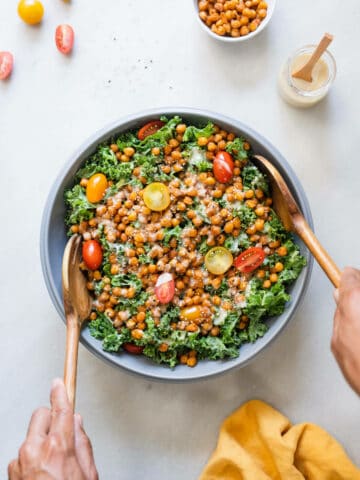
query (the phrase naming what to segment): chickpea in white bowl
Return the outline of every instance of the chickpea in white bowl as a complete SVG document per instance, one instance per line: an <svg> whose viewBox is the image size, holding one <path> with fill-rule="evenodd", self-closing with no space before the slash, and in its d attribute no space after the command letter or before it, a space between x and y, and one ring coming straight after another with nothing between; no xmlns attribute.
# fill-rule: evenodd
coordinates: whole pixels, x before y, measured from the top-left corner
<svg viewBox="0 0 360 480"><path fill-rule="evenodd" d="M275 0L194 0L194 4L199 22L209 35L220 40L230 42L237 42L246 40L251 38L263 30L270 21L275 5Z"/></svg>

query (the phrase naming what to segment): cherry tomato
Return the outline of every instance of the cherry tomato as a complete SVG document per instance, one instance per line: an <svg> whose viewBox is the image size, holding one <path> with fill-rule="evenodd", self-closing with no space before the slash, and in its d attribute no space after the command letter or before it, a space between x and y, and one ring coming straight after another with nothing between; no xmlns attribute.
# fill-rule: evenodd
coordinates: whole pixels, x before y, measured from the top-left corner
<svg viewBox="0 0 360 480"><path fill-rule="evenodd" d="M195 320L201 317L202 315L202 311L201 307L197 306L192 306L181 309L180 313L180 317L186 320L190 321Z"/></svg>
<svg viewBox="0 0 360 480"><path fill-rule="evenodd" d="M131 343L125 343L122 345L124 349L125 350L129 353L137 355L141 354L143 351L144 347L135 345Z"/></svg>
<svg viewBox="0 0 360 480"><path fill-rule="evenodd" d="M233 262L233 257L230 251L223 247L218 246L213 248L206 254L205 259L205 265L208 271L216 275L220 275L225 273L232 266Z"/></svg>
<svg viewBox="0 0 360 480"><path fill-rule="evenodd" d="M91 176L88 181L86 188L86 196L89 202L94 203L101 201L104 195L108 185L107 179L105 175L101 173L99 173Z"/></svg>
<svg viewBox="0 0 360 480"><path fill-rule="evenodd" d="M258 247L251 247L240 254L235 260L235 265L241 272L245 273L249 273L253 271L260 266L263 262L265 258L265 253L262 248Z"/></svg>
<svg viewBox="0 0 360 480"><path fill-rule="evenodd" d="M82 256L85 263L88 269L93 270L97 270L100 266L102 262L103 256L102 248L99 242L95 240L88 240L83 243L82 248Z"/></svg>
<svg viewBox="0 0 360 480"><path fill-rule="evenodd" d="M169 191L167 186L159 182L155 182L150 184L145 188L143 196L143 200L147 207L154 211L163 211L169 206L170 202L170 196Z"/></svg>
<svg viewBox="0 0 360 480"><path fill-rule="evenodd" d="M64 24L60 25L56 28L55 36L55 40L56 46L59 51L64 54L69 54L73 48L74 40L74 32L73 28L69 25Z"/></svg>
<svg viewBox="0 0 360 480"><path fill-rule="evenodd" d="M10 52L6 52L2 51L4 52L0 52L0 80L3 80L9 77L12 71L13 67L13 56Z"/></svg>
<svg viewBox="0 0 360 480"><path fill-rule="evenodd" d="M148 123L141 128L138 132L138 136L139 140L143 140L147 137L157 132L161 127L165 125L165 123L160 120L155 120Z"/></svg>
<svg viewBox="0 0 360 480"><path fill-rule="evenodd" d="M21 0L18 4L18 13L21 19L26 23L32 25L40 23L43 17L44 9L42 3L38 0Z"/></svg>
<svg viewBox="0 0 360 480"><path fill-rule="evenodd" d="M232 178L234 170L234 162L232 156L228 152L224 151L219 151L216 155L213 164L213 172L215 177L218 182L223 183L227 183Z"/></svg>
<svg viewBox="0 0 360 480"><path fill-rule="evenodd" d="M160 303L164 304L169 303L173 299L175 292L175 283L173 277L170 273L162 273L158 278L155 287L155 294Z"/></svg>

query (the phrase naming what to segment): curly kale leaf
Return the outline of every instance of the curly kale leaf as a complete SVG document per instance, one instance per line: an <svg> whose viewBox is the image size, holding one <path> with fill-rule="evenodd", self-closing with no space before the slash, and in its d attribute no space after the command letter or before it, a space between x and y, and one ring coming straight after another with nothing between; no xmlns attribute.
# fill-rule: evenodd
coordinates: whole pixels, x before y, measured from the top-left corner
<svg viewBox="0 0 360 480"><path fill-rule="evenodd" d="M241 234L236 237L231 237L231 236L226 239L224 243L224 247L231 251L231 253L235 254L235 255L240 252L240 251L249 248L251 245L251 241L250 243L249 236L244 232L241 233Z"/></svg>
<svg viewBox="0 0 360 480"><path fill-rule="evenodd" d="M64 195L66 204L68 208L65 221L67 225L71 225L80 223L82 221L86 221L93 218L96 206L88 201L85 192L85 190L78 184L73 187L73 188L66 191Z"/></svg>
<svg viewBox="0 0 360 480"><path fill-rule="evenodd" d="M242 170L241 175L243 180L243 184L245 189L251 189L253 190L260 189L267 195L269 195L269 185L268 181L266 177L257 167L252 164L247 164Z"/></svg>
<svg viewBox="0 0 360 480"><path fill-rule="evenodd" d="M265 222L264 228L264 232L268 235L270 239L276 241L276 240L280 240L282 242L288 239L290 236L288 232L285 229L279 218L273 210L271 212L271 219Z"/></svg>
<svg viewBox="0 0 360 480"><path fill-rule="evenodd" d="M148 183L156 181L165 182L172 180L172 176L166 174L161 170L162 158L151 155L145 155L136 153L133 157L136 163L141 169L141 176L145 177Z"/></svg>
<svg viewBox="0 0 360 480"><path fill-rule="evenodd" d="M90 333L93 337L97 339L102 340L102 348L106 351L113 352L117 352L120 348L123 343L129 341L131 338L130 332L127 328L122 329L121 333L118 333L107 316L103 313L99 313L96 319L89 322L89 327Z"/></svg>
<svg viewBox="0 0 360 480"><path fill-rule="evenodd" d="M232 215L240 218L241 224L243 229L247 228L255 222L257 217L253 209L244 204L243 204L233 210Z"/></svg>
<svg viewBox="0 0 360 480"><path fill-rule="evenodd" d="M170 241L173 237L174 238L178 241L181 239L182 229L178 224L177 226L169 228L165 228L164 230L164 234L163 243L165 246L169 246Z"/></svg>
<svg viewBox="0 0 360 480"><path fill-rule="evenodd" d="M189 156L189 160L190 170L194 171L195 168L198 172L205 172L213 169L213 164L206 159L205 152L202 150L197 146L192 146L194 147L189 148L188 152Z"/></svg>
<svg viewBox="0 0 360 480"><path fill-rule="evenodd" d="M142 283L140 279L135 274L129 273L125 273L127 274L120 274L112 275L111 278L111 286L113 287L117 287L128 288L133 287L137 293L140 291L142 287Z"/></svg>
<svg viewBox="0 0 360 480"><path fill-rule="evenodd" d="M279 282L275 283L270 289L262 289L260 286L260 282L256 279L252 279L250 285L250 291L247 297L246 307L244 309L244 313L249 316L250 320L257 321L266 316L273 316L280 315L284 311L286 303L290 300L290 296L286 293L284 285Z"/></svg>
<svg viewBox="0 0 360 480"><path fill-rule="evenodd" d="M139 293L133 298L131 299L124 298L120 298L118 303L116 306L116 310L123 311L127 310L132 315L136 314L138 310L138 307L144 305L147 300L149 297L149 293L143 291Z"/></svg>
<svg viewBox="0 0 360 480"><path fill-rule="evenodd" d="M206 126L202 128L198 128L194 126L188 126L185 131L183 138L183 142L196 142L200 137L204 137L209 138L214 132L214 126L212 122L208 122Z"/></svg>
<svg viewBox="0 0 360 480"><path fill-rule="evenodd" d="M279 275L279 281L286 283L293 282L300 274L303 268L307 263L305 258L301 255L299 247L293 241L289 240L283 245L287 248L287 253L286 258L282 257L282 261L284 265L284 269Z"/></svg>
<svg viewBox="0 0 360 480"><path fill-rule="evenodd" d="M130 179L134 166L133 162L119 162L114 153L108 145L100 145L97 150L86 162L83 168L79 170L76 176L77 179L85 178L89 178L96 173L102 173L110 180L117 182L121 180L124 182Z"/></svg>
<svg viewBox="0 0 360 480"><path fill-rule="evenodd" d="M226 151L230 153L237 160L244 160L248 158L248 154L244 147L245 140L241 138L237 137L233 141L228 143L226 147Z"/></svg>
<svg viewBox="0 0 360 480"><path fill-rule="evenodd" d="M255 319L254 318L250 319L249 324L246 331L248 337L248 341L252 343L253 343L259 338L263 337L267 331L268 330L268 326L259 319Z"/></svg>

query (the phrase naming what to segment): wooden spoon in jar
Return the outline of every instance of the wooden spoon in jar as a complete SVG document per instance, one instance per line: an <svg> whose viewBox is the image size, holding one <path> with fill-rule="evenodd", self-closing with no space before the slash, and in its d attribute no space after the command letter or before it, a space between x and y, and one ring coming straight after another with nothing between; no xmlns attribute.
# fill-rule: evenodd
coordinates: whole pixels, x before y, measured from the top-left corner
<svg viewBox="0 0 360 480"><path fill-rule="evenodd" d="M81 327L83 323L89 316L91 311L92 299L86 287L86 279L80 269L81 255L81 236L75 234L69 240L65 248L62 265L62 282L64 307L66 318L67 333L66 338L66 347L64 371L64 381L70 403L74 409L75 402L76 380L77 372L78 350Z"/></svg>
<svg viewBox="0 0 360 480"><path fill-rule="evenodd" d="M280 218L286 230L295 232L303 241L335 287L339 288L341 272L337 266L318 240L303 216L296 202L279 171L266 159L259 155L255 155L254 158L262 171L267 174L271 182L273 198L273 208Z"/></svg>
<svg viewBox="0 0 360 480"><path fill-rule="evenodd" d="M312 82L313 78L312 77L312 72L315 66L329 45L332 41L334 36L326 32L319 44L310 58L303 67L296 71L292 73L292 77L297 78L304 80L308 82Z"/></svg>

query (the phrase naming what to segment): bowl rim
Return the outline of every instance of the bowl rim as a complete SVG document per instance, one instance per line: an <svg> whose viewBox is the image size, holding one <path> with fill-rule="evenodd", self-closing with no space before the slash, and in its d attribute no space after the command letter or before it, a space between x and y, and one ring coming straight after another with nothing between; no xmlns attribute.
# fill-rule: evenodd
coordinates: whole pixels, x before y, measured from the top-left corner
<svg viewBox="0 0 360 480"><path fill-rule="evenodd" d="M262 21L258 29L252 32L247 35L241 37L237 37L221 36L216 34L200 19L199 15L198 4L198 0L192 0L194 8L196 18L202 29L208 33L211 37L219 41L226 43L239 43L244 42L253 38L264 30L269 23L273 15L276 5L276 0L267 0L272 3L270 4L267 17Z"/></svg>
<svg viewBox="0 0 360 480"><path fill-rule="evenodd" d="M300 207L309 225L313 229L313 221L308 201L305 192L294 171L280 152L265 138L250 127L237 120L222 114L199 108L183 107L162 107L145 110L124 116L117 120L98 130L87 138L74 152L63 166L52 184L44 206L40 231L40 253L41 265L46 286L53 304L65 324L65 316L62 301L62 295L58 294L57 288L50 266L49 235L50 220L60 187L80 157L84 156L82 163L100 142L111 137L113 133L122 131L122 126L129 123L139 124L145 116L145 121L164 115L169 117L177 115L181 117L196 116L224 124L228 124L241 131L245 137L252 137L278 161L296 190ZM304 297L310 282L313 264L313 257L307 250L307 265L304 270L300 291L283 313L287 315L270 337L266 335L253 344L255 349L246 359L242 359L240 355L234 359L208 361L218 368L210 369L205 373L196 374L197 370L186 367L185 374L181 373L178 366L174 369L155 364L157 373L150 373L115 361L116 355L101 350L101 343L97 340L95 344L90 334L86 335L87 329L82 329L80 341L92 354L115 367L120 367L128 373L148 379L176 383L184 383L209 379L228 372L236 368L244 367L252 361L274 341L293 318ZM263 345L258 345L261 340Z"/></svg>

